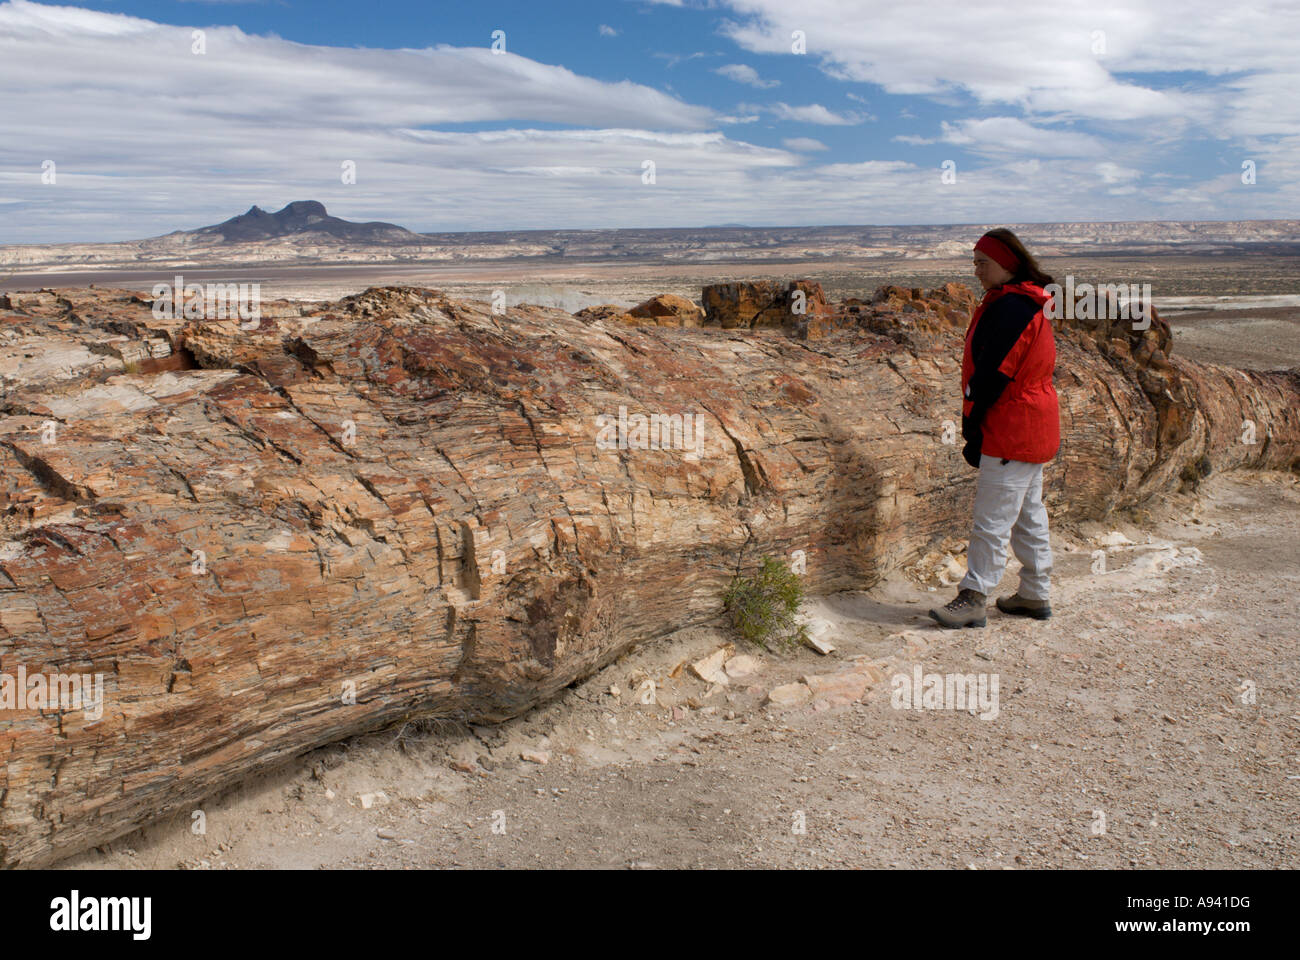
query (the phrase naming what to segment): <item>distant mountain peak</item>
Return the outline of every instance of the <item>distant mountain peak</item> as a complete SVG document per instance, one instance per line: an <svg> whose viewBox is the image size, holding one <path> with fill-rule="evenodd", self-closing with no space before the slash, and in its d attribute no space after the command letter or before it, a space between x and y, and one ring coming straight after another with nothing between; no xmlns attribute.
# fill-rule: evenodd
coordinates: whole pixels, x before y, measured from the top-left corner
<svg viewBox="0 0 1300 960"><path fill-rule="evenodd" d="M305 234L316 234L336 240L371 241L418 241L418 236L394 224L379 222L358 223L331 216L323 204L314 200L293 201L273 214L254 205L245 213L218 224L200 228L190 233L201 235L219 234L224 241L234 243L274 239Z"/></svg>
<svg viewBox="0 0 1300 960"><path fill-rule="evenodd" d="M311 216L316 215L324 217L329 215L324 204L317 201L294 201L285 206L277 215Z"/></svg>

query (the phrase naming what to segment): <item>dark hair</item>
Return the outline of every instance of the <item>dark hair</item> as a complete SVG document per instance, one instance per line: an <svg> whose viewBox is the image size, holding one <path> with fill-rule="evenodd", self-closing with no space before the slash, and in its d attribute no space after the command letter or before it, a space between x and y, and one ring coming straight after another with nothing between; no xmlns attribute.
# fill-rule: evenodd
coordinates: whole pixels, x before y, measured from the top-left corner
<svg viewBox="0 0 1300 960"><path fill-rule="evenodd" d="M985 236L991 236L1004 244L1016 255L1020 262L1013 274L1011 282L1031 281L1039 286L1044 287L1054 282L1053 277L1045 272L1034 257L1029 252L1019 238L1008 228L996 228L986 232Z"/></svg>

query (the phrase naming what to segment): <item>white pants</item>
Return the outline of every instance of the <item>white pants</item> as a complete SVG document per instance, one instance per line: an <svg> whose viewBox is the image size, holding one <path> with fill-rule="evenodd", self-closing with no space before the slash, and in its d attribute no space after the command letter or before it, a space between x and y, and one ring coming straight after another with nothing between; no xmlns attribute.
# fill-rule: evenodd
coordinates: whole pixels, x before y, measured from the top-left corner
<svg viewBox="0 0 1300 960"><path fill-rule="evenodd" d="M1052 564L1047 513L1042 501L1043 464L1010 460L1004 466L999 458L982 454L973 511L973 524L967 552L968 570L958 589L971 589L988 596L996 589L1004 573L1008 535L1015 555L1022 565L1018 595L1024 599L1048 600Z"/></svg>

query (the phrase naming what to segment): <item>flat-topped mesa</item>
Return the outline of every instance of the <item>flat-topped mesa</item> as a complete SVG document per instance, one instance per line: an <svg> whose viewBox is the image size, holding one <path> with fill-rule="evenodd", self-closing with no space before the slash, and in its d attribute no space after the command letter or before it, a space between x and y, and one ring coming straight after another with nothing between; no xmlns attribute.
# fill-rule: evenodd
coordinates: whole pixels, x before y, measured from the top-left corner
<svg viewBox="0 0 1300 960"><path fill-rule="evenodd" d="M942 298L893 315L879 304L813 343L783 329L637 326L530 305L495 314L489 304L408 288L381 288L243 329L239 320L155 319L147 299L126 291L58 290L0 311L0 674L100 677L99 710L55 704L1 712L0 861L35 866L109 840L311 748L418 715L498 721L552 696L635 645L717 617L726 582L768 556L805 555L805 585L812 594L866 587L964 528L975 474L959 456L959 331L916 332L916 321L952 306ZM1207 457L1215 468L1292 468L1300 457L1299 372L1253 373L1166 357L1190 402L1191 431L1162 435L1161 417L1133 368L1070 327L1058 340L1063 449L1046 470L1047 501L1056 517L1093 517L1175 487L1185 466ZM185 364L149 373L125 358L165 347Z"/></svg>

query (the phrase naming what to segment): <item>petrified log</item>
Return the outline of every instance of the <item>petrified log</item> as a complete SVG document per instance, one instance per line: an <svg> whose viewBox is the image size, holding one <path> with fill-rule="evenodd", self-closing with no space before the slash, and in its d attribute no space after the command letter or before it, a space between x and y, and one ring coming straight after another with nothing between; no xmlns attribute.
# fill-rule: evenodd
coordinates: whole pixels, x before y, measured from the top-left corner
<svg viewBox="0 0 1300 960"><path fill-rule="evenodd" d="M662 294L651 298L632 308L628 312L629 316L640 322L651 321L659 325L689 327L699 326L704 316L703 310L691 301L672 294Z"/></svg>
<svg viewBox="0 0 1300 960"><path fill-rule="evenodd" d="M820 284L805 280L795 280L784 284L774 281L734 282L711 285L704 288L702 299L704 307L704 323L728 328L789 327L799 322L796 317L827 314L829 310Z"/></svg>
<svg viewBox="0 0 1300 960"><path fill-rule="evenodd" d="M579 310L574 313L575 318L589 322L604 320L630 325L649 325L645 319L634 317L628 313L627 309L614 304L602 304L587 307Z"/></svg>
<svg viewBox="0 0 1300 960"><path fill-rule="evenodd" d="M494 721L523 711L639 643L717 616L727 579L769 555L804 551L810 593L863 588L967 524L974 473L959 457L959 323L943 325L951 294L904 315L858 304L818 339L800 339L785 329L639 328L532 306L494 315L488 304L450 300L435 291L383 288L243 330L239 321L154 320L148 301L123 291L52 291L0 312L4 418L0 423L0 675L103 675L102 713L63 706L0 712L0 862L41 865L196 803L223 785L319 745L416 715ZM1249 373L1134 352L1069 326L1058 337L1063 450L1047 470L1047 502L1058 517L1094 517L1175 486L1187 466L1294 468L1300 455L1300 373ZM173 368L150 372L122 358L156 354L167 343Z"/></svg>
<svg viewBox="0 0 1300 960"><path fill-rule="evenodd" d="M701 308L689 300L672 294L660 294L630 308L624 308L614 304L605 304L590 306L577 311L574 316L586 322L602 320L625 325L642 326L700 327L704 314Z"/></svg>

